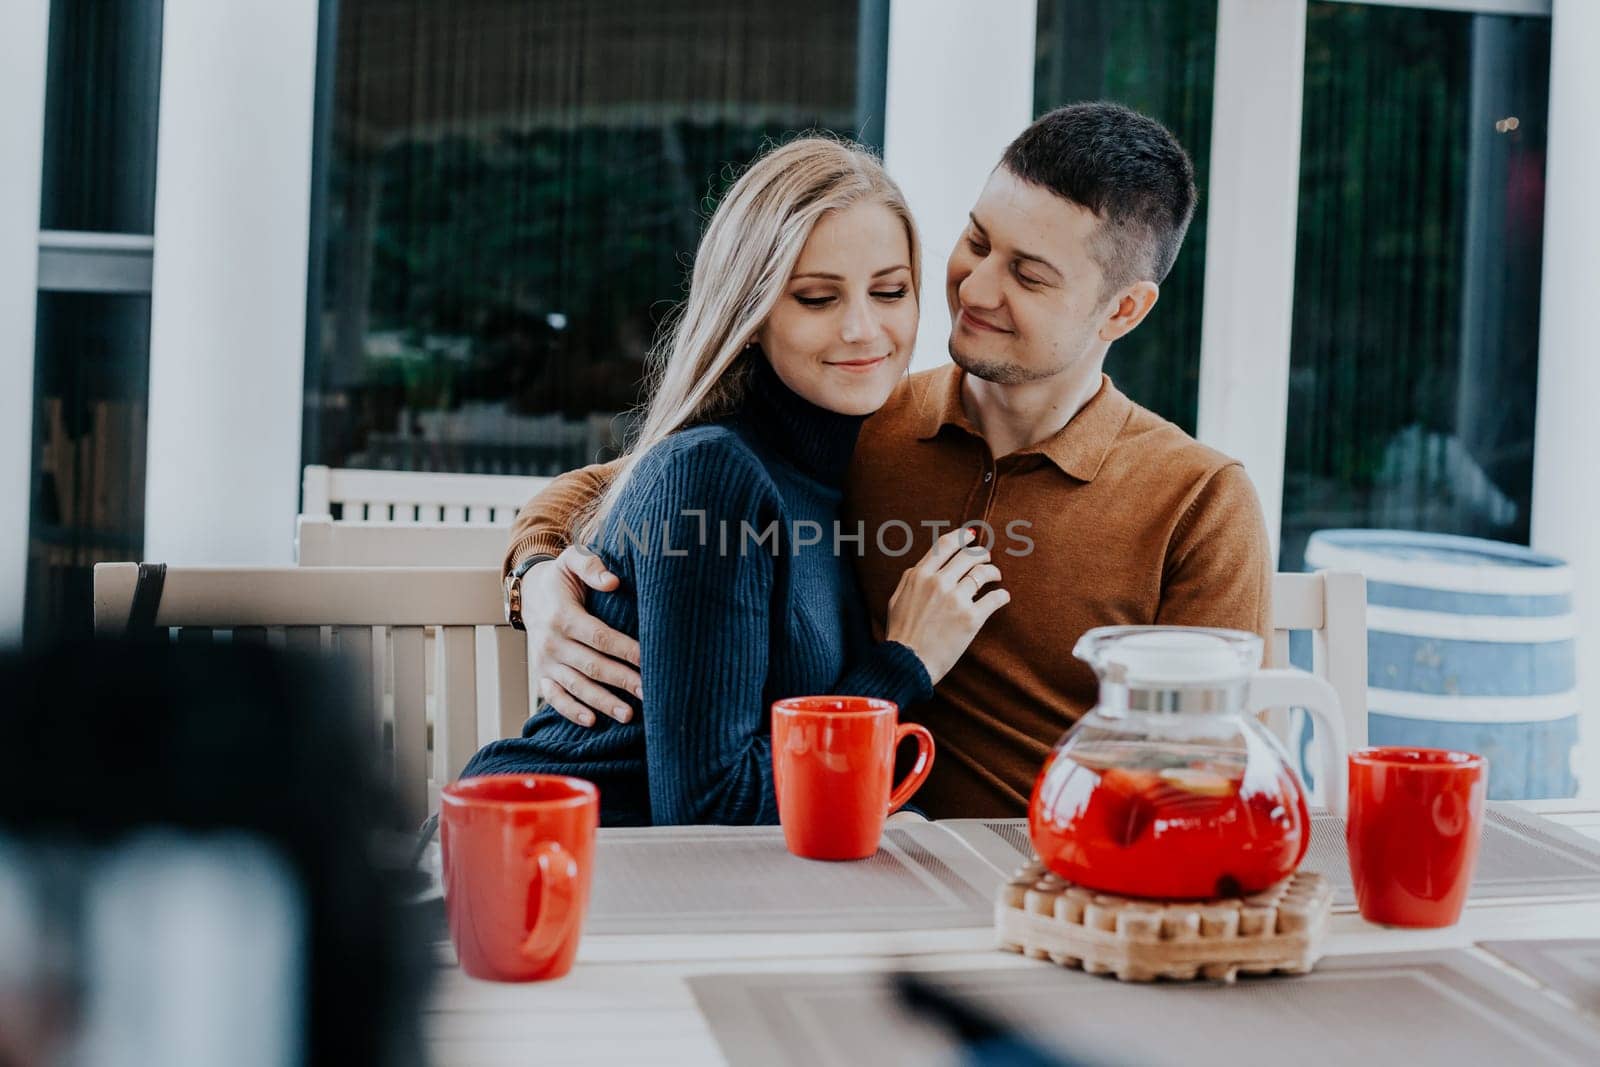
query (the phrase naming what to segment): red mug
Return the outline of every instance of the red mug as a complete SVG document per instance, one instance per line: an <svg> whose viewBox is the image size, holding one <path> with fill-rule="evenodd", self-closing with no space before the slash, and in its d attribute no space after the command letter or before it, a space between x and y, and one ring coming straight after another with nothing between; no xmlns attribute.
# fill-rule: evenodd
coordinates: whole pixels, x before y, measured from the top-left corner
<svg viewBox="0 0 1600 1067"><path fill-rule="evenodd" d="M518 982L558 978L571 971L588 900L599 811L599 790L592 783L571 777L509 774L467 778L450 784L441 791L440 820L443 883L449 927L463 971L474 978Z"/></svg>
<svg viewBox="0 0 1600 1067"><path fill-rule="evenodd" d="M872 856L877 850L886 817L904 805L929 774L935 752L932 735L921 725L897 723L898 706L890 701L860 697L812 696L779 700L772 705L773 768L779 815L788 851L800 857L828 860L853 860ZM906 737L915 737L919 749L914 767L900 785L891 789L897 746Z"/></svg>
<svg viewBox="0 0 1600 1067"><path fill-rule="evenodd" d="M1479 847L1487 784L1487 760L1481 755L1437 749L1375 746L1350 753L1346 841L1360 914L1370 922L1407 927L1447 927L1458 921L1467 897Z"/></svg>

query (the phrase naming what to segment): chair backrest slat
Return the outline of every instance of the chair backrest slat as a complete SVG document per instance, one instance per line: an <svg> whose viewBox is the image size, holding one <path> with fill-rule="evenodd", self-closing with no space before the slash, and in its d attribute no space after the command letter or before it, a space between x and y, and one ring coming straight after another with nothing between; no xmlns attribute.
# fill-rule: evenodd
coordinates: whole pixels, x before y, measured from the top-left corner
<svg viewBox="0 0 1600 1067"><path fill-rule="evenodd" d="M1277 631L1318 630L1324 625L1324 579L1321 573L1281 573L1274 575L1272 594L1273 627Z"/></svg>
<svg viewBox="0 0 1600 1067"><path fill-rule="evenodd" d="M1278 668L1290 666L1290 631L1282 629L1275 629L1272 635L1272 641L1267 657L1267 665Z"/></svg>
<svg viewBox="0 0 1600 1067"><path fill-rule="evenodd" d="M1365 616L1366 589L1364 575L1351 572L1321 571L1314 573L1278 573L1273 578L1273 605L1272 666L1289 666L1289 634L1293 631L1311 631L1313 652L1312 672L1328 681L1340 698L1347 744L1352 748L1365 745L1367 737L1367 638ZM1273 717L1268 722L1281 723L1282 719Z"/></svg>
<svg viewBox="0 0 1600 1067"><path fill-rule="evenodd" d="M319 515L331 515L330 476L330 468L320 465L309 465L303 471L303 481L302 512L306 514Z"/></svg>
<svg viewBox="0 0 1600 1067"><path fill-rule="evenodd" d="M1346 741L1352 749L1366 746L1368 739L1368 719L1367 712L1368 646L1366 616L1366 578L1359 572L1321 572L1324 579L1324 626L1313 633L1313 671L1327 678L1339 694L1346 711Z"/></svg>
<svg viewBox="0 0 1600 1067"><path fill-rule="evenodd" d="M526 634L506 626L494 628L496 683L491 708L493 717L487 720L480 719L480 736L510 737L517 736L528 715L530 705L530 684Z"/></svg>
<svg viewBox="0 0 1600 1067"><path fill-rule="evenodd" d="M409 820L420 821L428 809L427 783L428 779L425 662L425 631L417 626L394 627L391 634L394 707L393 714L395 773L403 808Z"/></svg>
<svg viewBox="0 0 1600 1067"><path fill-rule="evenodd" d="M155 622L158 627L195 626L226 628L243 625L273 627L304 625L503 625L501 582L499 567L243 567L239 566L169 566ZM125 627L137 571L137 564L98 564L95 570L95 626L98 633L120 634Z"/></svg>
<svg viewBox="0 0 1600 1067"><path fill-rule="evenodd" d="M383 714L381 702L381 676L377 672L378 665L374 659L373 627L368 626L340 626L333 629L331 636L334 650L345 660L353 674L354 696L360 707L373 709L370 724L371 740L381 743Z"/></svg>
<svg viewBox="0 0 1600 1067"><path fill-rule="evenodd" d="M232 629L232 639L235 644L264 646L269 642L266 628L257 626L239 626Z"/></svg>
<svg viewBox="0 0 1600 1067"><path fill-rule="evenodd" d="M303 625L285 627L285 647L290 651L302 654L316 654L322 652L322 641L321 628L317 626Z"/></svg>
<svg viewBox="0 0 1600 1067"><path fill-rule="evenodd" d="M450 626L442 628L437 644L439 667L437 674L436 698L438 711L435 717L434 746L434 779L440 783L454 780L476 749L478 695L474 629L470 627Z"/></svg>
<svg viewBox="0 0 1600 1067"><path fill-rule="evenodd" d="M337 521L324 517L300 516L298 520L298 563L302 566L413 566L424 567L451 566L500 566L510 539L510 528L498 525L444 524L432 522L405 524L378 524Z"/></svg>

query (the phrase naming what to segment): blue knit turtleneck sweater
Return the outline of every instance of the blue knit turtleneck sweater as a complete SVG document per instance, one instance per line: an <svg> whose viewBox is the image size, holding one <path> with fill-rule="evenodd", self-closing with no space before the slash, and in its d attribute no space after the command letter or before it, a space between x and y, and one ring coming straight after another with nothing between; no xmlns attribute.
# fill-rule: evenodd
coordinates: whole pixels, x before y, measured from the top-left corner
<svg viewBox="0 0 1600 1067"><path fill-rule="evenodd" d="M602 717L592 729L573 725L545 706L525 724L521 737L493 742L474 756L462 775L538 772L579 776L599 784L603 825L776 823L771 757L770 704L783 697L818 694L866 695L910 705L931 695L931 682L919 658L902 644L873 641L850 562L860 542L835 543L842 485L863 419L815 407L785 386L762 355L755 353L741 410L724 420L675 433L642 457L619 504L606 519L598 549L621 586L612 593L590 593L589 608L600 620L640 640L643 701L620 694L636 711L627 725ZM757 541L776 522L776 536Z"/></svg>

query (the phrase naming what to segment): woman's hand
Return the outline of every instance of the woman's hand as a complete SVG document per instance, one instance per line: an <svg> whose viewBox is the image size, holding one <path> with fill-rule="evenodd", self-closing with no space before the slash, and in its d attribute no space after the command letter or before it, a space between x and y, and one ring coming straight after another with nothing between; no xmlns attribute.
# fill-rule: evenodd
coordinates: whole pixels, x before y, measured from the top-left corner
<svg viewBox="0 0 1600 1067"><path fill-rule="evenodd" d="M905 571L889 603L886 638L908 646L921 660L935 685L963 654L984 622L1011 598L1005 589L994 589L980 596L982 588L1001 579L1000 570L990 562L988 549L970 545L976 534L965 526L943 535L917 564Z"/></svg>

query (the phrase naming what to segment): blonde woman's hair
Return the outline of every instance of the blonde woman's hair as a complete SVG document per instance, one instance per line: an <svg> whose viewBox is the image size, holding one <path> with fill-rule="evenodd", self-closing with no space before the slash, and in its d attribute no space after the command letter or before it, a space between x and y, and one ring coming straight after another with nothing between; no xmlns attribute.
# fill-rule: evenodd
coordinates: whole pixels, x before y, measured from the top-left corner
<svg viewBox="0 0 1600 1067"><path fill-rule="evenodd" d="M920 244L915 224L901 191L868 148L824 137L808 136L775 148L756 160L730 188L714 212L697 248L687 300L675 311L648 360L648 390L640 424L608 489L591 508L577 515L573 532L577 543L597 546L605 519L625 491L641 457L672 433L716 419L736 409L743 398L747 365L739 356L775 308L816 223L827 213L865 202L882 203L902 220L909 243L912 292L920 298Z"/></svg>

